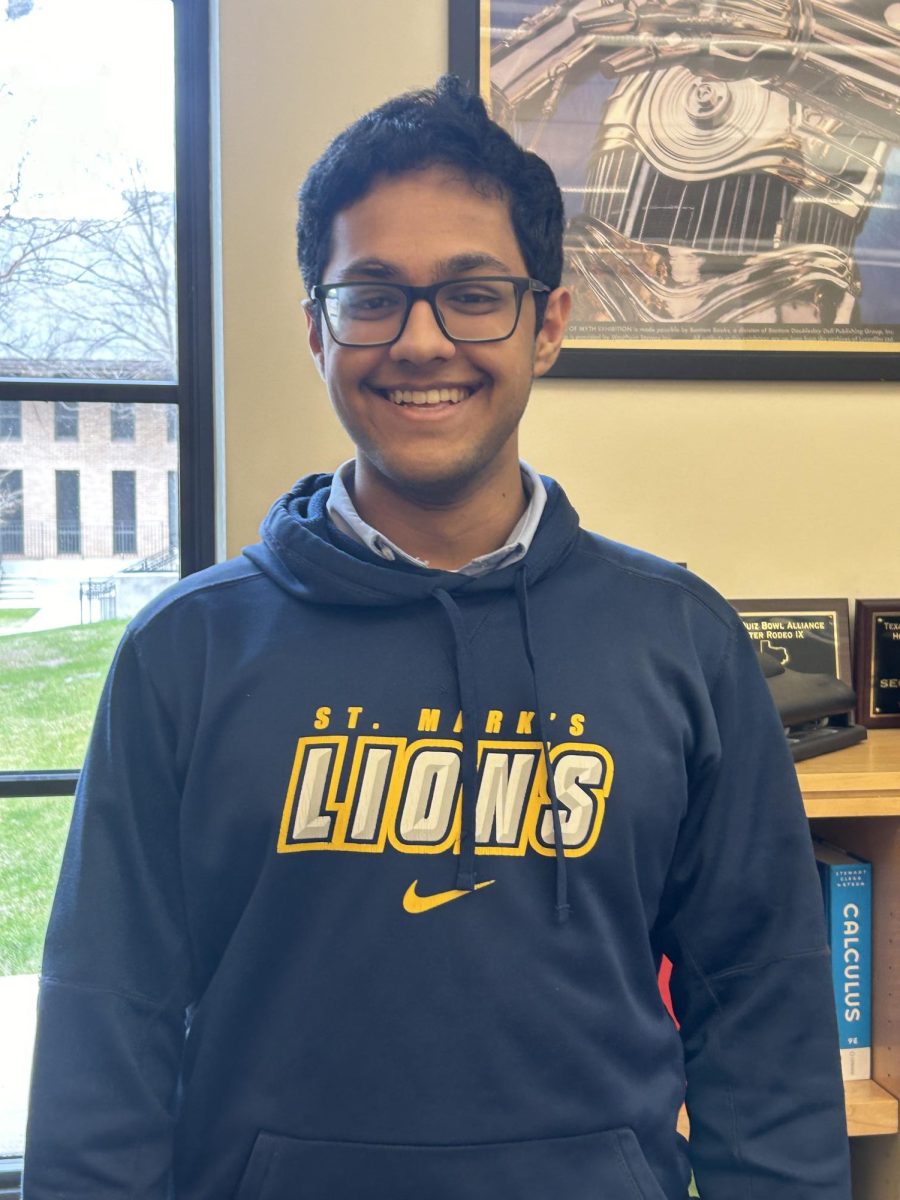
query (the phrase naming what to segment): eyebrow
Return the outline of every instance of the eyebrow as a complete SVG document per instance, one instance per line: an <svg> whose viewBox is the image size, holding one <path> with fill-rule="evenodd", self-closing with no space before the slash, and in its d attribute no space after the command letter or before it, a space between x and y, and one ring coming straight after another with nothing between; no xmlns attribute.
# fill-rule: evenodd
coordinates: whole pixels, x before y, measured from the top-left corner
<svg viewBox="0 0 900 1200"><path fill-rule="evenodd" d="M512 268L505 262L489 254L481 252L463 252L443 261L438 264L438 271L443 276L463 274L476 269L489 268L504 274L513 274Z"/></svg>
<svg viewBox="0 0 900 1200"><path fill-rule="evenodd" d="M461 252L435 264L435 279L452 278L475 270L487 268L502 274L516 274L508 264L485 252ZM343 282L366 278L387 280L403 278L404 273L394 264L375 257L366 257L352 261L338 272L336 282Z"/></svg>
<svg viewBox="0 0 900 1200"><path fill-rule="evenodd" d="M368 257L352 261L340 270L337 274L337 282L351 281L361 278L390 279L399 277L400 273L398 269L389 262L372 257Z"/></svg>

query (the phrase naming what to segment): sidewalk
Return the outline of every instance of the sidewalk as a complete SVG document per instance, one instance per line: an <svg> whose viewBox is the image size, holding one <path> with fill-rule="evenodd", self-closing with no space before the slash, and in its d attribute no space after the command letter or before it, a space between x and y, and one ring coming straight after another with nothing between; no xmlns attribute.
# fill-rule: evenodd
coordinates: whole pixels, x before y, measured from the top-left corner
<svg viewBox="0 0 900 1200"><path fill-rule="evenodd" d="M46 600L42 598L37 612L22 624L6 628L0 627L0 637L5 636L45 630L80 624L80 612L77 592L68 596L64 593ZM26 605L21 607L36 607L36 604Z"/></svg>
<svg viewBox="0 0 900 1200"><path fill-rule="evenodd" d="M24 1133L35 1026L38 979L36 975L0 976L0 1098L0 1155L22 1155L24 1148Z"/></svg>

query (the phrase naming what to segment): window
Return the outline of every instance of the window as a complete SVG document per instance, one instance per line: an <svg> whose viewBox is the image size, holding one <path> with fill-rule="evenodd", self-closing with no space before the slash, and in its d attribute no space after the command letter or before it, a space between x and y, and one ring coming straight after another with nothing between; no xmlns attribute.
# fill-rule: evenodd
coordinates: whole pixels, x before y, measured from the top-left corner
<svg viewBox="0 0 900 1200"><path fill-rule="evenodd" d="M0 910L14 915L0 926L0 974L32 990L0 987L0 1023L7 1045L23 1052L4 1056L0 1124L0 1191L15 1180L23 1147L34 981L79 768L105 673L127 619L158 587L214 561L214 514L209 209L209 5L181 0L0 0L0 86L4 122L0 144L0 481L20 497L0 520L3 585L16 588L16 609L3 607L0 660L4 736L0 738L0 825L4 830L4 865L0 875Z"/></svg>
<svg viewBox="0 0 900 1200"><path fill-rule="evenodd" d="M0 444L9 441L19 441L22 437L21 401L15 400L0 401Z"/></svg>
<svg viewBox="0 0 900 1200"><path fill-rule="evenodd" d="M136 476L134 471L112 471L113 554L135 554L137 547L136 516Z"/></svg>
<svg viewBox="0 0 900 1200"><path fill-rule="evenodd" d="M135 405L126 403L113 403L110 407L110 436L112 441L135 441Z"/></svg>
<svg viewBox="0 0 900 1200"><path fill-rule="evenodd" d="M54 405L54 436L57 441L66 441L77 440L79 436L79 409L77 401L56 401Z"/></svg>
<svg viewBox="0 0 900 1200"><path fill-rule="evenodd" d="M78 471L68 470L57 470L56 475L56 506L57 552L60 555L82 554L80 487L80 475Z"/></svg>
<svg viewBox="0 0 900 1200"><path fill-rule="evenodd" d="M178 489L178 476L176 471L168 471L167 476L168 523L168 544L170 552L177 552L179 544L179 512Z"/></svg>
<svg viewBox="0 0 900 1200"><path fill-rule="evenodd" d="M24 513L22 479L22 470L0 470L0 561L3 555L21 555L24 551Z"/></svg>

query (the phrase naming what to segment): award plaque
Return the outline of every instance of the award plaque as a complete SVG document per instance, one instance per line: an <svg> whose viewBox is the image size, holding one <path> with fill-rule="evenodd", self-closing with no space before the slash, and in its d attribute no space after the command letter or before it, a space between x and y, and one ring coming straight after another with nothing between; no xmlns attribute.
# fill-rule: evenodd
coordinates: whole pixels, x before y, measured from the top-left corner
<svg viewBox="0 0 900 1200"><path fill-rule="evenodd" d="M858 721L871 728L900 728L900 599L886 600L856 600L854 631L854 654L855 686L858 704Z"/></svg>
<svg viewBox="0 0 900 1200"><path fill-rule="evenodd" d="M799 600L731 600L759 654L760 664L783 725L794 761L850 746L866 738L866 728L853 722L854 694L851 685L849 607L847 599Z"/></svg>
<svg viewBox="0 0 900 1200"><path fill-rule="evenodd" d="M847 599L791 599L787 600L731 600L759 651L773 657L786 669L807 674L831 675L851 685L849 605Z"/></svg>

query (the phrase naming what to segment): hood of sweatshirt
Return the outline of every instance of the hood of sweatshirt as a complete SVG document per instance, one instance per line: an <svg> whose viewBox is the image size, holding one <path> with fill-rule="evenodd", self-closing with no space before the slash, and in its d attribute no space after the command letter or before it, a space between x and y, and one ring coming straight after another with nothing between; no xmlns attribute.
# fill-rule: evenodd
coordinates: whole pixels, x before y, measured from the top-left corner
<svg viewBox="0 0 900 1200"><path fill-rule="evenodd" d="M247 548L243 553L286 592L311 603L367 606L393 606L422 601L439 591L452 595L514 589L517 574L523 574L530 588L565 559L574 546L579 526L578 516L557 483L544 477L548 500L539 526L525 559L478 578L451 572L385 562L338 531L328 517L326 509L332 475L319 473L299 480L292 489L273 504L261 527L261 543Z"/></svg>
<svg viewBox="0 0 900 1200"><path fill-rule="evenodd" d="M579 518L556 481L544 477L548 497L538 529L524 559L480 577L395 563L386 565L366 548L338 531L326 514L332 475L322 474L305 477L273 505L261 526L261 544L245 549L245 555L284 590L301 599L318 604L372 606L394 606L432 600L442 608L453 635L459 704L463 716L462 785L462 826L456 887L470 892L476 885L475 842L477 775L476 727L478 718L477 672L458 600L475 593L515 591L525 654L531 671L536 702L536 725L547 754L546 718L529 617L528 592L570 554L579 531ZM552 771L548 771L552 818L556 836L555 914L561 924L569 917L567 872L560 829L560 806Z"/></svg>

